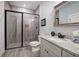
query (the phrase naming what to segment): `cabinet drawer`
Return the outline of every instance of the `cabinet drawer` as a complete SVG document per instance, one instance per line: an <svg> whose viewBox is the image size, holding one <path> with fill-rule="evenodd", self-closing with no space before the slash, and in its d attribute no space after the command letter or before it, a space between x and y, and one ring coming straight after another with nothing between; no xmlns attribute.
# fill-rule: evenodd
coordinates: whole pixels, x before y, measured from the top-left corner
<svg viewBox="0 0 79 59"><path fill-rule="evenodd" d="M57 56L60 57L61 55L61 48L58 47L47 41L43 39L42 42L44 46L49 47L47 48ZM52 53L51 52L51 54L52 54Z"/></svg>
<svg viewBox="0 0 79 59"><path fill-rule="evenodd" d="M71 54L63 50L62 55L64 57L76 57Z"/></svg>

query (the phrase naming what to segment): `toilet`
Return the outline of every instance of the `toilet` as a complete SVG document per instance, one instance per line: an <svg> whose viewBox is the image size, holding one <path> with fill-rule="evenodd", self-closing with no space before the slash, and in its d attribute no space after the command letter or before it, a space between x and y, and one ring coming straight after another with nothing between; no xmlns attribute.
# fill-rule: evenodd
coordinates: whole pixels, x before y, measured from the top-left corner
<svg viewBox="0 0 79 59"><path fill-rule="evenodd" d="M30 43L30 44L32 52L32 57L39 57L40 55L40 42L38 41L33 41L31 42Z"/></svg>

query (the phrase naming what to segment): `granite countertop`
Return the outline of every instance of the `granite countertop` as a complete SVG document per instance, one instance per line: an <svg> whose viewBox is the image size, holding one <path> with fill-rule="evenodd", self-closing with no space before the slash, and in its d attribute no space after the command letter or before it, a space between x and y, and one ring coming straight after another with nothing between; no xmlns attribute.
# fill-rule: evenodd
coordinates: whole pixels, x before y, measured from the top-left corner
<svg viewBox="0 0 79 59"><path fill-rule="evenodd" d="M79 56L79 44L77 43L72 42L70 39L65 39L67 38L63 39L56 37L45 35L39 35L39 37L40 37L52 43L53 43L62 48L69 51L76 56Z"/></svg>

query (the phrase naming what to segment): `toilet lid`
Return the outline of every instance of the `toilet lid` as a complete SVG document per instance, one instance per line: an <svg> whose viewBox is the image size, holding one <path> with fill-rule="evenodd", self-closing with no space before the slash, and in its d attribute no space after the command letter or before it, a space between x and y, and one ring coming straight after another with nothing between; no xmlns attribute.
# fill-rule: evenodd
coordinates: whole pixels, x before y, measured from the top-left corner
<svg viewBox="0 0 79 59"><path fill-rule="evenodd" d="M41 44L37 41L32 41L31 43L30 41L30 46L37 46Z"/></svg>

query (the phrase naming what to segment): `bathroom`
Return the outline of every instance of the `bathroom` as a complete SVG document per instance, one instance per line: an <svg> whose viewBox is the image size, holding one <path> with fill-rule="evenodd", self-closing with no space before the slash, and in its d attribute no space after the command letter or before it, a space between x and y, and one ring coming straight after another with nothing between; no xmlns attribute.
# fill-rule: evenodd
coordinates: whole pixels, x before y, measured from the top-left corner
<svg viewBox="0 0 79 59"><path fill-rule="evenodd" d="M78 9L79 4L79 0L78 2L74 1L0 1L0 8L1 12L0 17L0 35L0 56L3 57L78 57L79 55L79 41L76 42L74 39L79 39L79 24L78 13L79 7ZM74 19L75 18L78 20L74 21ZM55 50L56 48L56 52ZM70 8L72 9L69 9ZM65 20L62 20L63 19ZM67 20L68 19L70 20Z"/></svg>

